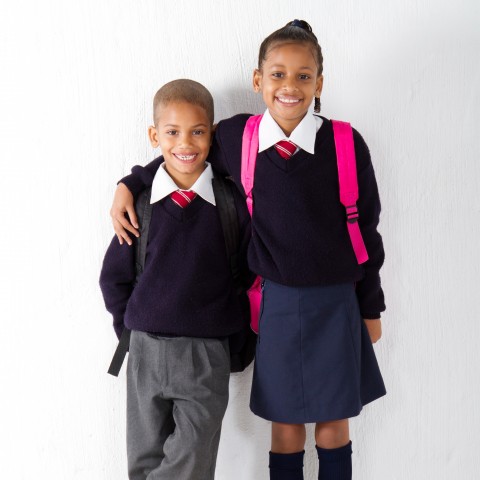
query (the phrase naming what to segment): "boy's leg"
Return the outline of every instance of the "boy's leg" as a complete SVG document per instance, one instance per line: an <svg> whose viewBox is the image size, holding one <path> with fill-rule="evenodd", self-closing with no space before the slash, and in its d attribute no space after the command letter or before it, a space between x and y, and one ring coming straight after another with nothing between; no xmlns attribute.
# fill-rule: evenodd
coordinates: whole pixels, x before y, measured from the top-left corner
<svg viewBox="0 0 480 480"><path fill-rule="evenodd" d="M163 375L160 368L162 357L158 342L142 332L132 331L131 336L127 372L127 448L129 480L145 480L150 472L159 466L164 458L164 442L173 432L175 427L172 414L173 402L162 398L161 393L162 389Z"/></svg>
<svg viewBox="0 0 480 480"><path fill-rule="evenodd" d="M173 415L175 423L175 431L165 442L163 449L165 456L160 466L149 474L148 480L169 480L173 479L192 480L213 480L222 421L228 403L229 361L228 342L212 339L177 338L167 339L168 363L168 397L174 399Z"/></svg>

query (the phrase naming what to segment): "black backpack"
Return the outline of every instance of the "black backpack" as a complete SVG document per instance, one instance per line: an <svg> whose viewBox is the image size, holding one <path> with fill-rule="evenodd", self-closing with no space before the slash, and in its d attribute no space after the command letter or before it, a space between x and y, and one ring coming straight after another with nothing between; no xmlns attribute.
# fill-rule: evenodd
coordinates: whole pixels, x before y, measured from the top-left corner
<svg viewBox="0 0 480 480"><path fill-rule="evenodd" d="M234 334L229 337L230 357L230 369L232 373L242 371L254 360L257 335L250 329L250 312L246 289L239 265L239 229L238 218L232 189L236 188L230 177L224 178L215 173L212 184L217 207L224 235L227 253L234 283L245 318L245 326L243 330ZM151 188L147 188L138 196L135 207L140 228L140 237L135 246L136 284L144 268L149 228L153 206L150 204ZM109 368L108 373L114 376L118 375L129 347L130 337L130 329L124 328Z"/></svg>

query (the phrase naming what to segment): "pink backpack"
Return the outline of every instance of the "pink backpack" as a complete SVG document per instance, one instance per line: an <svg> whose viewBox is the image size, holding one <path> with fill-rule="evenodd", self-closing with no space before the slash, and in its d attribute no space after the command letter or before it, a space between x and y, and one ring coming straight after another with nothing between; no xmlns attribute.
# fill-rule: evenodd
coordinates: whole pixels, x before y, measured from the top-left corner
<svg viewBox="0 0 480 480"><path fill-rule="evenodd" d="M358 264L362 264L368 260L368 256L358 224L358 212L356 204L358 197L358 189L355 154L352 129L350 123L332 120L339 178L340 196L340 202L346 207L347 227ZM258 151L259 139L258 130L262 115L250 117L247 121L243 134L242 147L241 180L247 197L246 201L250 216L253 212L253 204L252 193L255 168ZM252 286L247 293L250 301L251 321L251 328L258 333L258 326L262 293L261 285L262 279L257 276Z"/></svg>

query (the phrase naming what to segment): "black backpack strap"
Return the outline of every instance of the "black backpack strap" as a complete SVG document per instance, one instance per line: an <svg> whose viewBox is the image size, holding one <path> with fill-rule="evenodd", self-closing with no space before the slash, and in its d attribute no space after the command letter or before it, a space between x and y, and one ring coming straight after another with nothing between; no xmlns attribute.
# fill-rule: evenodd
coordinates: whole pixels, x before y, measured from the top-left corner
<svg viewBox="0 0 480 480"><path fill-rule="evenodd" d="M151 191L150 187L141 193L138 198L135 206L137 217L140 227L140 237L135 244L135 260L136 274L135 285L137 282L144 269L149 229L153 207L150 203ZM109 368L108 373L114 376L118 376L126 355L129 349L130 337L131 331L125 327L123 331Z"/></svg>
<svg viewBox="0 0 480 480"><path fill-rule="evenodd" d="M142 191L137 200L135 208L140 228L140 237L135 245L135 255L136 277L135 283L138 283L138 280L144 269L148 239L149 228L150 224L153 206L150 204L151 192L151 187Z"/></svg>
<svg viewBox="0 0 480 480"><path fill-rule="evenodd" d="M118 376L126 355L129 349L130 337L131 332L128 328L124 328L110 365L107 373L114 376Z"/></svg>
<svg viewBox="0 0 480 480"><path fill-rule="evenodd" d="M239 251L239 229L238 218L232 188L235 188L232 181L226 179L215 173L212 183L216 204L220 218L225 241L226 248L234 283L239 293L242 288L241 274L239 264L238 249Z"/></svg>
<svg viewBox="0 0 480 480"><path fill-rule="evenodd" d="M254 358L257 338L256 334L251 330L249 318L250 311L242 278L239 262L239 234L240 230L234 197L233 188L236 188L233 181L228 178L224 178L215 173L212 185L218 211L224 235L226 248L235 287L239 296L240 303L246 319L245 324L245 328L238 332L229 336L230 358L230 368L231 372L240 372L250 365Z"/></svg>

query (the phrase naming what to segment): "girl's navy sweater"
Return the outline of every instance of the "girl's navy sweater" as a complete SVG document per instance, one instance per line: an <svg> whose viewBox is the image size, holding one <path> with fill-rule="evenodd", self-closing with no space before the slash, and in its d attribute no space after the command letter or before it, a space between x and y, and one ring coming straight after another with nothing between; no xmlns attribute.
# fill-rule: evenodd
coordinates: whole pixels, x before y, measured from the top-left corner
<svg viewBox="0 0 480 480"><path fill-rule="evenodd" d="M247 318L242 313L239 297L234 286L223 233L217 208L198 196L184 210L167 197L153 205L144 270L135 286L135 248L126 244L120 245L115 236L105 255L100 278L100 285L107 310L113 315L115 332L119 336L125 326L132 329L158 334L194 337L224 337L237 332L244 328ZM251 235L249 215L242 197L237 192L235 200L239 219L240 235L240 268L246 273L246 249Z"/></svg>
<svg viewBox="0 0 480 480"><path fill-rule="evenodd" d="M338 174L332 124L326 118L316 136L315 151L313 155L301 150L288 160L284 160L273 147L258 154L253 191L254 206L252 224L252 236L248 249L248 262L250 270L263 277L287 286L308 286L337 284L347 282L355 282L362 318L378 318L385 308L379 273L384 260L384 251L381 237L377 229L381 209L377 186L368 148L360 134L354 129L354 140L359 190L359 224L369 257L366 263L358 265L347 229L345 207L340 203ZM209 160L221 173L232 176L239 190L244 194L240 176L242 137L245 124L250 115L242 114L220 122L216 130L214 143L210 152ZM161 162L157 159L144 167L134 167L131 174L122 180L135 195L147 185L152 183L153 176Z"/></svg>

